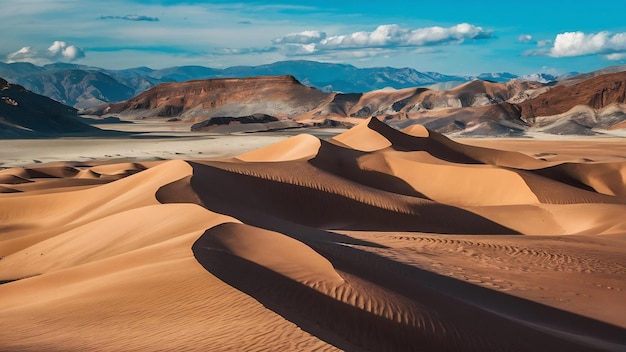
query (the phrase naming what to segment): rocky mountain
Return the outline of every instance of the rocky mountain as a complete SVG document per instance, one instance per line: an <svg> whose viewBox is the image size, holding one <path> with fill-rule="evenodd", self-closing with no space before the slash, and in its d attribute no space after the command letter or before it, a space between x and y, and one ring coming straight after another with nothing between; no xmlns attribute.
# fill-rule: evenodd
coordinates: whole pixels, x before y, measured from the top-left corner
<svg viewBox="0 0 626 352"><path fill-rule="evenodd" d="M594 76L571 85L559 85L527 92L522 94L532 93L526 99L520 100L512 99L498 104L416 112L405 119L394 117L389 123L400 128L416 123L420 123L431 129L441 132L463 136L484 135L519 135L530 132L537 132L562 135L592 135L618 129L626 128L626 71Z"/></svg>
<svg viewBox="0 0 626 352"><path fill-rule="evenodd" d="M36 77L27 77L21 81L38 92L45 92L46 96L64 104L70 104L77 108L83 108L104 103L105 102L124 100L135 94L135 90L110 76L102 72L93 72L75 69L67 69Z"/></svg>
<svg viewBox="0 0 626 352"><path fill-rule="evenodd" d="M587 73L576 75L572 75L568 77L563 77L556 85L572 85L597 76L613 73L617 73L619 72L626 71L626 65L618 65L616 66L611 66L598 70Z"/></svg>
<svg viewBox="0 0 626 352"><path fill-rule="evenodd" d="M516 110L519 110L519 118L531 127L542 128L542 131L579 134L588 129L611 129L618 126L626 120L626 112L624 104L626 100L626 72L620 72L595 76L572 85L560 85L532 99L516 104Z"/></svg>
<svg viewBox="0 0 626 352"><path fill-rule="evenodd" d="M19 85L11 84L0 77L0 138L12 138L33 137L57 135L72 135L98 132L100 130L85 123L77 116L77 110L46 97L31 92Z"/></svg>
<svg viewBox="0 0 626 352"><path fill-rule="evenodd" d="M530 81L514 80L504 83L474 80L448 90L432 90L427 88L385 89L363 93L329 93L303 85L291 76L264 76L244 78L214 79L162 84L124 102L106 104L87 110L86 113L103 116L116 116L126 119L176 119L197 122L196 128L201 130L236 131L264 130L271 123L271 130L299 126L343 126L357 124L364 118L375 117L401 129L417 123L439 132L469 136L520 135L526 132L542 132L556 134L594 134L600 130L626 128L626 71L594 77L573 85L552 86Z"/></svg>
<svg viewBox="0 0 626 352"><path fill-rule="evenodd" d="M376 116L391 119L405 119L417 112L447 110L455 108L488 106L508 101L513 102L525 100L547 89L541 83L516 80L504 83L475 80L449 90L439 91L424 88L386 89L364 93L329 93L303 85L291 76L258 76L259 77L199 80L177 83L164 83L126 101L106 104L85 110L85 114L104 116L115 116L124 119L144 119L181 120L198 122L196 128L225 130L224 125L253 124L243 130L258 129L262 123L272 122L272 129L292 127L300 125L347 125L359 123L360 119ZM277 120L271 120L266 117L271 116Z"/></svg>
<svg viewBox="0 0 626 352"><path fill-rule="evenodd" d="M101 115L114 115L127 119L164 118L168 119L175 118L183 120L198 121L213 117L236 117L249 116L255 114L266 114L281 118L293 118L312 110L327 101L332 94L300 84L293 76L264 76L266 77L226 78L188 81L182 83L174 82L161 84L146 91L133 98L122 102L105 104L85 111L86 114Z"/></svg>
<svg viewBox="0 0 626 352"><path fill-rule="evenodd" d="M425 87L433 89L449 89L474 79L488 80L495 82L506 82L519 76L508 73L486 73L476 77L448 75L435 72L422 72L409 68L378 67L374 68L358 68L353 65L325 63L301 60L279 62L257 66L237 66L220 69L197 66L188 66L172 67L156 70L145 67L132 68L121 70L112 70L82 65L59 63L42 66L37 66L27 63L0 63L0 76L15 84L19 84L36 93L44 95L63 103L78 108L92 107L103 102L114 102L128 99L162 83L214 78L241 78L253 76L268 76L291 75L304 84L327 92L362 93L385 88L402 89L416 87ZM541 82L547 82L552 78L545 75L537 75L537 77L529 76L526 80L537 80Z"/></svg>

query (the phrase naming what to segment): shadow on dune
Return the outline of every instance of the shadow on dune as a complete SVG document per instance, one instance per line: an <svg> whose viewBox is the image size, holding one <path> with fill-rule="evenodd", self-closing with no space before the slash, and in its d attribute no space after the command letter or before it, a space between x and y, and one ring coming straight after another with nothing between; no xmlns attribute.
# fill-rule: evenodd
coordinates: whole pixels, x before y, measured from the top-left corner
<svg viewBox="0 0 626 352"><path fill-rule="evenodd" d="M595 163L591 164L581 163L565 163L541 169L532 170L533 173L579 189L582 195L593 193L598 196L593 196L595 202L602 203L613 203L626 204L626 184L624 176L626 173L626 163L614 162L609 162L605 163ZM607 195L599 193L590 185L590 181L594 179L608 190L612 191L614 195Z"/></svg>
<svg viewBox="0 0 626 352"><path fill-rule="evenodd" d="M209 210L233 216L247 223L255 224L257 217L270 216L310 227L332 229L396 231L414 231L438 233L474 234L518 234L515 231L465 210L420 198L401 195L370 188L324 172L303 161L295 161L271 164L251 163L241 166L235 163L207 162L203 163L191 162L193 174L190 181L192 190Z"/></svg>
<svg viewBox="0 0 626 352"><path fill-rule="evenodd" d="M267 307L308 332L342 349L354 350L354 345L370 350L391 351L478 351L505 350L509 351L548 350L587 351L596 349L617 350L626 342L624 329L436 274L384 258L377 255L328 241L312 240L295 233L286 234L300 240L328 259L336 269L343 273L347 292L351 291L353 302L368 301L393 318L385 317L349 303L350 294L323 293L315 289L241 257L222 251L214 245L212 235L220 231L246 231L250 226L230 223L207 230L192 246L194 256L204 268L225 282L253 297Z"/></svg>
<svg viewBox="0 0 626 352"><path fill-rule="evenodd" d="M450 140L443 136L429 130L431 136L422 138L409 135L393 128L373 117L366 127L376 132L391 142L391 148L400 151L426 151L435 157L450 162L468 164L478 164L482 162L459 151L452 148L445 142Z"/></svg>
<svg viewBox="0 0 626 352"><path fill-rule="evenodd" d="M454 163L467 164L489 164L502 167L521 168L539 168L545 166L544 162L533 158L522 153L487 148L463 144L455 141L439 133L428 130L428 137L417 137L395 129L384 123L376 119L371 119L367 126L372 130L383 136L391 142L393 149L400 151L424 151L439 159Z"/></svg>
<svg viewBox="0 0 626 352"><path fill-rule="evenodd" d="M471 146L458 143L438 133L430 131L428 137L415 137L394 129L376 119L371 119L367 126L390 141L393 149L401 151L425 151L438 158L449 162L465 164L488 164L501 167L517 173L537 196L541 203L554 204L593 203L624 204L625 200L619 197L599 193L592 187L586 184L584 180L594 175L609 182L606 187L611 188L617 196L626 194L626 189L623 185L622 174L622 168L618 163L586 164L567 163L548 167L541 161L521 153Z"/></svg>
<svg viewBox="0 0 626 352"><path fill-rule="evenodd" d="M576 180L559 172L558 169L551 168L551 169L534 170L533 172L527 171L517 171L518 174L537 197L541 203L550 204L570 204L593 203L616 204L626 204L626 200L615 196L598 193L592 188L583 184Z"/></svg>
<svg viewBox="0 0 626 352"><path fill-rule="evenodd" d="M389 174L372 170L365 170L359 163L359 158L372 154L360 151L333 144L320 139L321 145L316 156L308 161L312 165L319 169L338 176L351 180L357 180L360 184L377 189L393 193L426 199L429 198L417 191L402 179Z"/></svg>

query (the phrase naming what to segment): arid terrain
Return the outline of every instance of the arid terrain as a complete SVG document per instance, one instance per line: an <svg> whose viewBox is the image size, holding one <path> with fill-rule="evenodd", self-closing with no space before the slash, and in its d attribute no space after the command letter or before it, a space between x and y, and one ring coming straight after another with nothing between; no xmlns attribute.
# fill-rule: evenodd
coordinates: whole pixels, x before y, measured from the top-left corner
<svg viewBox="0 0 626 352"><path fill-rule="evenodd" d="M608 0L600 3L527 0L522 3L453 1L303 1L77 0L1 1L0 70L0 352L262 352L339 351L406 352L626 352L626 11L625 0Z"/></svg>
<svg viewBox="0 0 626 352"><path fill-rule="evenodd" d="M97 125L126 133L151 130L140 138L119 137L1 140L0 203L0 350L14 351L155 350L248 350L533 351L623 351L626 347L626 141L610 137L571 137L564 139L451 139L417 124L399 131L373 117L348 130L301 130L301 134L212 135L183 131L181 122Z"/></svg>

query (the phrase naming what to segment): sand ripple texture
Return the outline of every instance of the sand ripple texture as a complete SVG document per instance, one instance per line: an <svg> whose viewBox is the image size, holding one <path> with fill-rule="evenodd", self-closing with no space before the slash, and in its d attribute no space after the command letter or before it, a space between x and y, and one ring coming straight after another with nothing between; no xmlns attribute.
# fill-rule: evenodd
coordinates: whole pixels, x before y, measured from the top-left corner
<svg viewBox="0 0 626 352"><path fill-rule="evenodd" d="M521 153L461 144L417 125L400 132L373 118L360 125L327 141L305 134L229 159L119 163L58 163L0 170L0 350L5 351L244 351L530 351L622 351L626 349L626 161L556 161Z"/></svg>

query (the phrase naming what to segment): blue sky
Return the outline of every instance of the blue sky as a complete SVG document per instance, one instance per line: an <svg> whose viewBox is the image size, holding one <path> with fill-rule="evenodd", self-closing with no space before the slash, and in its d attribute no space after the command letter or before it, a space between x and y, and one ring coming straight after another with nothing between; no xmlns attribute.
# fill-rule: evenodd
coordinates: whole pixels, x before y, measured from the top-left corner
<svg viewBox="0 0 626 352"><path fill-rule="evenodd" d="M186 65L200 65L219 68L237 65L258 65L284 60L310 60L352 64L359 67L389 66L414 68L420 71L435 71L450 74L474 74L505 71L520 74L540 72L559 73L573 71L584 72L626 63L626 0L605 0L594 5L590 1L528 0L518 2L504 1L354 1L350 0L284 1L212 1L138 0L130 1L108 0L0 0L2 31L0 38L0 60L7 62L27 61L39 64L61 61L118 69L141 66L156 68Z"/></svg>

